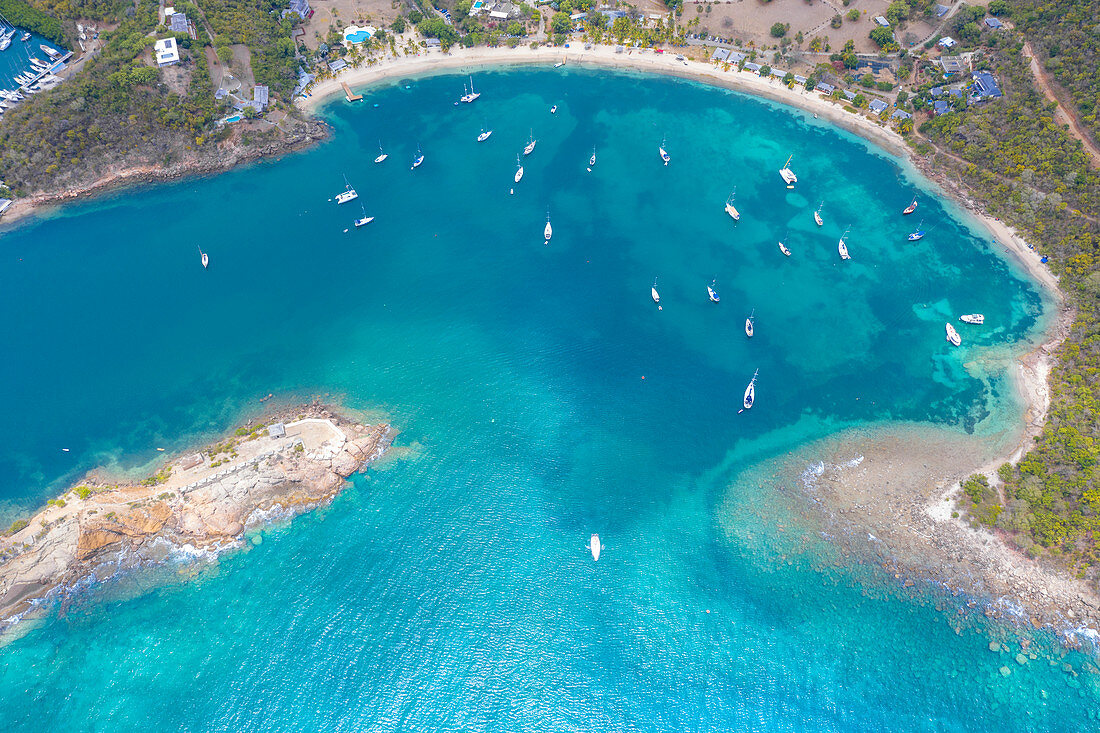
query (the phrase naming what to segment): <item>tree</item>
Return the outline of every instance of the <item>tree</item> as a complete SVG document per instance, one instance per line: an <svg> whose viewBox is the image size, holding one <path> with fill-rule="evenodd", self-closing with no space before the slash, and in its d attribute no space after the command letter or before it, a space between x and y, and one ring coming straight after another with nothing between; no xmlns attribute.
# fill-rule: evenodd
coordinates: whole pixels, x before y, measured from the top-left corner
<svg viewBox="0 0 1100 733"><path fill-rule="evenodd" d="M852 22L859 21L861 14L859 10L854 8L849 10L847 14L847 19Z"/></svg>
<svg viewBox="0 0 1100 733"><path fill-rule="evenodd" d="M988 6L988 11L991 15L998 16L1009 16L1013 12L1007 0L991 0Z"/></svg>
<svg viewBox="0 0 1100 733"><path fill-rule="evenodd" d="M787 72L783 79L784 84L789 87L793 87L795 81L793 73Z"/></svg>
<svg viewBox="0 0 1100 733"><path fill-rule="evenodd" d="M513 20L506 27L504 32L510 36L523 36L525 30L522 24L517 21Z"/></svg>
<svg viewBox="0 0 1100 733"><path fill-rule="evenodd" d="M894 38L893 32L889 28L877 27L870 32L870 39L877 44L882 49L888 52L895 51L899 48Z"/></svg>
<svg viewBox="0 0 1100 733"><path fill-rule="evenodd" d="M841 15L837 14L832 17L830 23L831 27L835 29L842 27L843 21Z"/></svg>
<svg viewBox="0 0 1100 733"><path fill-rule="evenodd" d="M910 16L911 10L908 4L903 0L894 0L888 7L885 16L892 25L896 25Z"/></svg>
<svg viewBox="0 0 1100 733"><path fill-rule="evenodd" d="M780 38L786 35L789 25L778 22L771 26L770 32L773 37Z"/></svg>
<svg viewBox="0 0 1100 733"><path fill-rule="evenodd" d="M863 87L867 88L871 88L875 85L875 80L873 74L867 73L861 78L860 83Z"/></svg>
<svg viewBox="0 0 1100 733"><path fill-rule="evenodd" d="M969 43L976 43L980 38L981 34L981 30L977 23L970 22L972 23L968 23L958 30L958 33L961 39Z"/></svg>
<svg viewBox="0 0 1100 733"><path fill-rule="evenodd" d="M391 28L397 33L403 33L406 28L406 19L402 16L398 16L391 25Z"/></svg>
<svg viewBox="0 0 1100 733"><path fill-rule="evenodd" d="M551 18L551 27L554 32L558 34L567 34L571 29L572 25L569 14L562 12L558 12Z"/></svg>
<svg viewBox="0 0 1100 733"><path fill-rule="evenodd" d="M469 12L472 5L472 0L455 0L453 7L451 9L452 18L456 23L458 19L463 19L469 16Z"/></svg>
<svg viewBox="0 0 1100 733"><path fill-rule="evenodd" d="M771 67L766 64L761 67L759 71L759 75L764 78L770 77L771 73Z"/></svg>
<svg viewBox="0 0 1100 733"><path fill-rule="evenodd" d="M227 64L231 61L233 56L232 49L227 45L220 45L216 47L215 52L219 59L223 64Z"/></svg>
<svg viewBox="0 0 1100 733"><path fill-rule="evenodd" d="M455 30L444 22L442 18L437 17L423 20L417 24L417 28L420 33L427 38L438 38L441 44L447 46L453 45L459 38Z"/></svg>

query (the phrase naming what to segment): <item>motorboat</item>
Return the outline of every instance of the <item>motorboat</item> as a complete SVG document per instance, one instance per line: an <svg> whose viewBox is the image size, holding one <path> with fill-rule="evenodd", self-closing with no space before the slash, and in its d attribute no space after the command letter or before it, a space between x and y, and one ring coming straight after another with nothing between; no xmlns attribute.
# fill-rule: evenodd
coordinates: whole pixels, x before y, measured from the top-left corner
<svg viewBox="0 0 1100 733"><path fill-rule="evenodd" d="M565 60L563 57L563 60L559 62L555 63L554 68L559 68L565 65Z"/></svg>
<svg viewBox="0 0 1100 733"><path fill-rule="evenodd" d="M532 153L535 148L537 142L533 136L533 130L528 143L524 148L523 155L526 156Z"/></svg>
<svg viewBox="0 0 1100 733"><path fill-rule="evenodd" d="M515 174L514 179L515 183L518 183L522 179L524 174L524 170L519 157L517 154L517 170Z"/></svg>
<svg viewBox="0 0 1100 733"><path fill-rule="evenodd" d="M911 214L917 209L918 205L917 199L915 197L910 204L903 210L902 214L907 215Z"/></svg>
<svg viewBox="0 0 1100 733"><path fill-rule="evenodd" d="M368 217L365 212L365 207L360 207L363 215L361 218L355 220L354 224L356 228L364 226L374 221L375 217Z"/></svg>
<svg viewBox="0 0 1100 733"><path fill-rule="evenodd" d="M759 370L754 371L754 375L747 387L744 394L743 403L743 408L747 410L752 408L755 400L755 382L757 379Z"/></svg>
<svg viewBox="0 0 1100 733"><path fill-rule="evenodd" d="M952 345L957 347L961 345L961 337L951 323L945 323L946 331L946 340L952 344Z"/></svg>
<svg viewBox="0 0 1100 733"><path fill-rule="evenodd" d="M61 55L58 51L44 44L40 44L40 49L45 53L52 59L59 58Z"/></svg>
<svg viewBox="0 0 1100 733"><path fill-rule="evenodd" d="M823 226L823 220L820 214L821 209L823 205L823 201L819 206L817 210L814 211L814 219L817 226Z"/></svg>
<svg viewBox="0 0 1100 733"><path fill-rule="evenodd" d="M980 325L984 324L984 314L967 314L959 317L959 320L969 324Z"/></svg>
<svg viewBox="0 0 1100 733"><path fill-rule="evenodd" d="M838 244L838 249L841 260L850 260L851 258L846 243L845 238L849 232L847 228L841 237Z"/></svg>
<svg viewBox="0 0 1100 733"><path fill-rule="evenodd" d="M739 221L740 215L734 204L735 190L728 196L725 206L725 211L734 221Z"/></svg>
<svg viewBox="0 0 1100 733"><path fill-rule="evenodd" d="M549 243L553 235L553 231L550 220L549 208L547 214L547 219L546 224L544 228L544 237L545 243Z"/></svg>
<svg viewBox="0 0 1100 733"><path fill-rule="evenodd" d="M670 161L670 156L665 148L665 142L663 139L661 146L659 146L659 154L665 165L667 166Z"/></svg>
<svg viewBox="0 0 1100 733"><path fill-rule="evenodd" d="M592 534L590 540L588 547L590 550L594 561L598 561L602 550L602 545L598 534Z"/></svg>
<svg viewBox="0 0 1100 733"><path fill-rule="evenodd" d="M492 130L485 130L483 127L481 133L478 135L477 140L479 142L483 142L489 138L492 134Z"/></svg>
<svg viewBox="0 0 1100 733"><path fill-rule="evenodd" d="M411 169L416 169L422 164L424 160L424 156L421 150L419 144L416 157L415 157L411 166Z"/></svg>
<svg viewBox="0 0 1100 733"><path fill-rule="evenodd" d="M793 189L794 185L798 180L796 175L789 167L790 162L793 158L793 154L780 170L779 173L786 185L788 189Z"/></svg>
<svg viewBox="0 0 1100 733"><path fill-rule="evenodd" d="M357 193L348 182L345 175L344 181L346 185L345 190L336 196L336 200L338 204L343 204L358 198Z"/></svg>
<svg viewBox="0 0 1100 733"><path fill-rule="evenodd" d="M745 333L748 338L752 338L754 334L754 308L750 315L745 321Z"/></svg>
<svg viewBox="0 0 1100 733"><path fill-rule="evenodd" d="M707 287L708 295L711 302L717 303L720 302L720 297L716 290L716 278Z"/></svg>
<svg viewBox="0 0 1100 733"><path fill-rule="evenodd" d="M378 164L384 162L388 158L388 154L384 153L381 143L380 142L379 147L380 154L374 159L374 163Z"/></svg>

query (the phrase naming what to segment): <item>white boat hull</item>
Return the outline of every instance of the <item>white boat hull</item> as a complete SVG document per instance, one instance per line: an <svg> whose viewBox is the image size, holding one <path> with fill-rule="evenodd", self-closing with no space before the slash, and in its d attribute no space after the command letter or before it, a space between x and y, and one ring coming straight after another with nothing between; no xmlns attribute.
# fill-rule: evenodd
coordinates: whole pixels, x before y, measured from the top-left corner
<svg viewBox="0 0 1100 733"><path fill-rule="evenodd" d="M660 297L658 292L655 287L651 289L651 297L654 303L660 304Z"/></svg>
<svg viewBox="0 0 1100 733"><path fill-rule="evenodd" d="M984 314L968 314L966 315L960 316L959 320L966 323L976 325L980 325L984 324Z"/></svg>
<svg viewBox="0 0 1100 733"><path fill-rule="evenodd" d="M754 327L753 323L751 319L746 319L745 326L745 333L748 338L752 338L754 334Z"/></svg>
<svg viewBox="0 0 1100 733"><path fill-rule="evenodd" d="M520 182L524 175L524 171L521 166L516 172L514 178L515 183Z"/></svg>
<svg viewBox="0 0 1100 733"><path fill-rule="evenodd" d="M589 547L594 561L598 561L602 551L602 545L598 534L592 534L590 540Z"/></svg>
<svg viewBox="0 0 1100 733"><path fill-rule="evenodd" d="M551 224L548 221L544 229L544 238L547 243L551 240L553 232Z"/></svg>
<svg viewBox="0 0 1100 733"><path fill-rule="evenodd" d="M337 195L336 200L338 204L343 204L356 199L358 193L352 190L350 191L346 191L342 193Z"/></svg>
<svg viewBox="0 0 1100 733"><path fill-rule="evenodd" d="M536 145L536 141L531 141L524 149L524 155L530 155L534 150Z"/></svg>
<svg viewBox="0 0 1100 733"><path fill-rule="evenodd" d="M374 221L375 217L365 217L355 221L355 225L357 228L368 224Z"/></svg>
<svg viewBox="0 0 1100 733"><path fill-rule="evenodd" d="M383 153L378 156L374 159L374 163L378 164L383 162L388 158L388 154Z"/></svg>
<svg viewBox="0 0 1100 733"><path fill-rule="evenodd" d="M961 345L961 337L955 329L950 323L945 324L946 336L946 340L953 345L957 347Z"/></svg>
<svg viewBox="0 0 1100 733"><path fill-rule="evenodd" d="M727 203L725 207L726 212L734 221L739 221L740 215L737 209L731 203Z"/></svg>
<svg viewBox="0 0 1100 733"><path fill-rule="evenodd" d="M814 215L814 219L817 226L821 226L823 225L823 221L819 213L815 211Z"/></svg>
<svg viewBox="0 0 1100 733"><path fill-rule="evenodd" d="M479 135L477 139L478 142L483 142L491 137L492 131L487 131L489 132L484 132Z"/></svg>
<svg viewBox="0 0 1100 733"><path fill-rule="evenodd" d="M782 253L783 254L788 257L792 255L790 251L782 242L779 242L778 245L779 248Z"/></svg>
<svg viewBox="0 0 1100 733"><path fill-rule="evenodd" d="M841 260L850 260L851 258L845 243L842 239L838 245L838 249Z"/></svg>

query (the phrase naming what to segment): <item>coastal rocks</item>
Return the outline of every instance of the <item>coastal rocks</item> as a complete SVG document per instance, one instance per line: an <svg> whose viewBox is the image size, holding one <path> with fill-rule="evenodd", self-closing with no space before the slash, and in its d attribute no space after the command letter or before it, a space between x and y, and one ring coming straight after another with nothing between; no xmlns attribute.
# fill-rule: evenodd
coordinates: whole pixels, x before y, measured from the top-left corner
<svg viewBox="0 0 1100 733"><path fill-rule="evenodd" d="M64 596L90 578L103 579L123 568L160 563L179 549L194 557L239 545L247 528L280 517L302 513L332 499L346 485L345 478L382 454L391 440L390 426L359 424L317 404L296 410L299 419L286 422L286 434L274 439L260 428L212 447L210 451L176 460L165 482L148 485L100 485L86 481L93 493L68 494L31 519L27 527L0 541L0 632L14 623L38 601L58 592ZM227 442L234 444L228 456L225 452Z"/></svg>

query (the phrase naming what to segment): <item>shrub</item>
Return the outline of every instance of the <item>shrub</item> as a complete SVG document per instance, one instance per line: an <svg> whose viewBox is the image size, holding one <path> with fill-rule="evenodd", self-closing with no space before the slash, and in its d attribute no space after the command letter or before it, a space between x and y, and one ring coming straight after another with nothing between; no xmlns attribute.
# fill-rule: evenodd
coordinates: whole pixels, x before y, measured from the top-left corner
<svg viewBox="0 0 1100 733"><path fill-rule="evenodd" d="M25 519L20 519L15 521L14 521L8 530L8 534L12 535L16 533L29 526L29 521Z"/></svg>
<svg viewBox="0 0 1100 733"><path fill-rule="evenodd" d="M854 22L859 20L861 15L860 11L857 9L852 9L847 12L847 17L849 21Z"/></svg>
<svg viewBox="0 0 1100 733"><path fill-rule="evenodd" d="M778 22L771 26L770 32L773 37L780 38L786 35L786 34L790 25Z"/></svg>
<svg viewBox="0 0 1100 733"><path fill-rule="evenodd" d="M842 27L843 20L841 16L838 14L834 15L830 22L831 27L835 29Z"/></svg>

